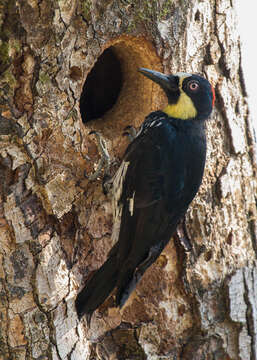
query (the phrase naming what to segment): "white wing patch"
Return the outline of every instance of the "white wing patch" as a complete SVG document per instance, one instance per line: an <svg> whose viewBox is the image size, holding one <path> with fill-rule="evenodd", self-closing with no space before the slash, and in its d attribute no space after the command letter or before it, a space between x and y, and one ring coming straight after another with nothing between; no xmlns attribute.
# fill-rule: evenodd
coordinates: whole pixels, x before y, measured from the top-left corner
<svg viewBox="0 0 257 360"><path fill-rule="evenodd" d="M122 194L124 181L127 171L128 167L130 163L123 160L119 168L114 176L112 180L112 198L113 220L112 240L112 244L114 244L118 241L120 228L121 220L123 205L119 202Z"/></svg>
<svg viewBox="0 0 257 360"><path fill-rule="evenodd" d="M123 160L119 168L114 176L113 181L113 197L114 201L118 203L121 197L123 189L123 185L127 170L130 163Z"/></svg>
<svg viewBox="0 0 257 360"><path fill-rule="evenodd" d="M129 211L131 216L133 216L134 206L134 202L135 192L134 190L132 198L130 198L128 199L129 203Z"/></svg>

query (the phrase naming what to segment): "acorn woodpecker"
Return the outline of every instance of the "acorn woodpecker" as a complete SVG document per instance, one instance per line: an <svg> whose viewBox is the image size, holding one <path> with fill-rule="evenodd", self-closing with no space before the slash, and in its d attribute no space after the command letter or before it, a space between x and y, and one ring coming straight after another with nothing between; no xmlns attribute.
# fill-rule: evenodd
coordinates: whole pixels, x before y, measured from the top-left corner
<svg viewBox="0 0 257 360"><path fill-rule="evenodd" d="M161 111L156 111L149 114L144 121L134 139L128 146L120 166L112 181L112 189L116 220L119 224L118 231L116 225L117 240L110 252L106 261L93 275L86 283L83 289L77 297L75 302L77 313L80 319L85 313L89 320L93 312L102 304L112 291L116 287L116 305L122 307L148 267L157 259L175 231L180 220L185 214L189 205L195 196L202 181L206 156L206 146L205 121L211 113L214 103L215 96L213 88L207 80L199 75L184 73L169 75L143 68L139 68L141 73L155 82L164 90L168 100L168 105Z"/></svg>

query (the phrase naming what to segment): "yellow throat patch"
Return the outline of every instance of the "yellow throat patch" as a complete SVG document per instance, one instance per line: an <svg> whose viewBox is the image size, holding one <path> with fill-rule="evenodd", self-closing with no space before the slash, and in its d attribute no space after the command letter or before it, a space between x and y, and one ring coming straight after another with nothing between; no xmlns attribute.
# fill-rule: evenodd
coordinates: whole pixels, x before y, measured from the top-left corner
<svg viewBox="0 0 257 360"><path fill-rule="evenodd" d="M180 97L179 98L177 103L175 104L168 104L163 110L167 115L174 118L178 118L184 120L191 119L195 117L196 117L197 113L196 109L191 98L182 90L182 86L183 80L188 76L181 76L179 80Z"/></svg>

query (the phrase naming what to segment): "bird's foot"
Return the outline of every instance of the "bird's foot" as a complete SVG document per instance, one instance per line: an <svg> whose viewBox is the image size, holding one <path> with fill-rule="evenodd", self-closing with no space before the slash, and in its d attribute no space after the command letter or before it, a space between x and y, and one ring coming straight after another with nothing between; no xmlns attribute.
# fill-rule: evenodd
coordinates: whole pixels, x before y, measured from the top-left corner
<svg viewBox="0 0 257 360"><path fill-rule="evenodd" d="M130 125L129 125L125 127L123 131L123 136L127 136L129 138L130 142L131 142L135 139L137 135L137 131L136 131L135 127L134 127Z"/></svg>
<svg viewBox="0 0 257 360"><path fill-rule="evenodd" d="M149 251L147 258L140 264L138 266L135 271L135 274L139 274L142 276L148 267L157 259L163 248L162 244L160 243L150 248Z"/></svg>
<svg viewBox="0 0 257 360"><path fill-rule="evenodd" d="M90 175L85 174L86 177L91 181L93 181L99 177L102 172L103 169L104 171L104 176L105 178L109 177L110 166L111 160L110 161L110 156L107 149L106 143L103 137L99 132L95 131L92 131L88 134L90 135L94 134L96 137L97 142L97 146L100 156L101 156L95 172Z"/></svg>
<svg viewBox="0 0 257 360"><path fill-rule="evenodd" d="M97 169L90 175L86 174L85 172L85 177L92 181L96 180L102 173L102 171L104 175L103 178L103 185L102 183L104 195L105 194L107 194L112 186L112 178L110 174L110 169L111 159L109 154L107 148L106 142L102 135L97 131L92 130L89 134L90 135L95 135L97 143L97 147L100 155L100 160L97 166ZM128 126L124 128L123 136L128 136L129 140L132 141L134 140L137 134L137 133L136 129L132 126Z"/></svg>
<svg viewBox="0 0 257 360"><path fill-rule="evenodd" d="M187 232L185 220L185 217L183 217L183 218L178 225L176 231L178 238L182 246L184 247L185 251L191 251L192 249L192 247L190 239Z"/></svg>

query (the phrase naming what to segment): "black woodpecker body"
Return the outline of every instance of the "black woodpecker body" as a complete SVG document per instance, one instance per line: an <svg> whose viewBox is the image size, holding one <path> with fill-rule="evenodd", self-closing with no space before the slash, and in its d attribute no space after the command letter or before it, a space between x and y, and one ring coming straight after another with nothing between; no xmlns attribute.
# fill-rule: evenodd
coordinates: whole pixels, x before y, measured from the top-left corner
<svg viewBox="0 0 257 360"><path fill-rule="evenodd" d="M94 274L77 297L75 304L79 318L85 314L90 319L91 315L104 301L116 287L116 305L122 307L146 270L158 257L172 236L180 219L185 215L189 205L195 196L202 181L205 163L206 151L205 121L211 113L215 97L213 89L208 81L200 76L184 73L179 73L175 75L168 75L142 68L140 72L161 86L168 98L168 105L164 110L150 113L146 118L133 141L129 144L120 167L113 179L113 194L116 206L116 213L120 213L120 227L116 243L111 250L107 260Z"/></svg>

